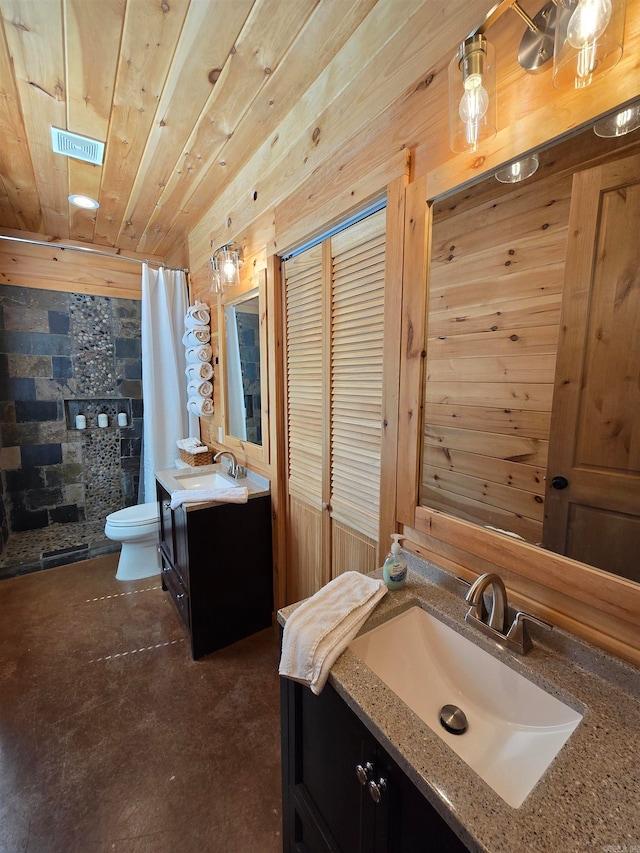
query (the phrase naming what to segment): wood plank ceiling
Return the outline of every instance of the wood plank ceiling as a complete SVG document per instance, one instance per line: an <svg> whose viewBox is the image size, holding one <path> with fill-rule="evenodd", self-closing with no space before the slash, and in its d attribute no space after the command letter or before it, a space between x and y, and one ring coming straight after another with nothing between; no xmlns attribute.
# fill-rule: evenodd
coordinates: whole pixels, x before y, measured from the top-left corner
<svg viewBox="0 0 640 853"><path fill-rule="evenodd" d="M164 255L195 217L202 215L204 186L209 203L227 189L246 161L267 138L376 5L376 0L7 0L0 0L0 227L146 253ZM51 125L107 142L102 167L52 153L50 130ZM69 193L86 193L100 202L98 211L85 211L68 204Z"/></svg>

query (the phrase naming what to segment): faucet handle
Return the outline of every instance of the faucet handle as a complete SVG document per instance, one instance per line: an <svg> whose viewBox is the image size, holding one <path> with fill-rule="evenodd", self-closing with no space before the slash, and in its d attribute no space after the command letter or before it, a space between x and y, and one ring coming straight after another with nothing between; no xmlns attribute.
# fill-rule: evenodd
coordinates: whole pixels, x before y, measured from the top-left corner
<svg viewBox="0 0 640 853"><path fill-rule="evenodd" d="M532 643L526 625L527 621L531 622L548 631L552 630L553 626L549 623L524 611L518 611L515 615L513 622L507 634L507 638L522 649L522 653L528 652L532 647Z"/></svg>

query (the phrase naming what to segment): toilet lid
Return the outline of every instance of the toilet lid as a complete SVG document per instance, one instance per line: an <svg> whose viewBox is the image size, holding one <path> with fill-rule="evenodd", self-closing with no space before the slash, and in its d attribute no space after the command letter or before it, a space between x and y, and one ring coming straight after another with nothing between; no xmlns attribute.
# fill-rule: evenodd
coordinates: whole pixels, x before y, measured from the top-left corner
<svg viewBox="0 0 640 853"><path fill-rule="evenodd" d="M108 515L106 520L111 524L117 526L138 526L152 524L157 522L159 518L158 506L157 502L153 502L127 507L117 511Z"/></svg>

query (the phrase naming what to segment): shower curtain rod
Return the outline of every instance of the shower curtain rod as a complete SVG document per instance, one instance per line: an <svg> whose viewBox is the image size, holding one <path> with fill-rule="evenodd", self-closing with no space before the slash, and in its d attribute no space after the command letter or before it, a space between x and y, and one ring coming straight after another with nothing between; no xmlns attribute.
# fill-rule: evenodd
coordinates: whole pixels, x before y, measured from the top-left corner
<svg viewBox="0 0 640 853"><path fill-rule="evenodd" d="M189 273L189 268L177 268L154 261L144 260L130 257L116 253L103 252L89 247L66 245L57 242L37 240L29 238L16 237L0 234L0 239L11 241L51 247L58 247L68 251L76 251L85 252L105 257L111 258L122 259L142 264L147 263L148 265L174 271L181 271L185 273Z"/></svg>

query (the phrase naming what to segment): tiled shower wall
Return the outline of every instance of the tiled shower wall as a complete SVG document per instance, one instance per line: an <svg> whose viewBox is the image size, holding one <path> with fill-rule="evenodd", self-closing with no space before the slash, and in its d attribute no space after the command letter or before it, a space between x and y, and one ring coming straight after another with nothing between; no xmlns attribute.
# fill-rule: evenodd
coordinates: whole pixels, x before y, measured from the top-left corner
<svg viewBox="0 0 640 853"><path fill-rule="evenodd" d="M139 301L0 285L0 454L3 494L0 518L3 545L12 533L41 529L54 524L103 523L107 514L137 501L142 429L142 404ZM87 430L76 430L68 412L79 405L87 410ZM118 428L116 413L125 409L130 416L129 427ZM109 427L101 429L97 427L97 411L109 412Z"/></svg>

